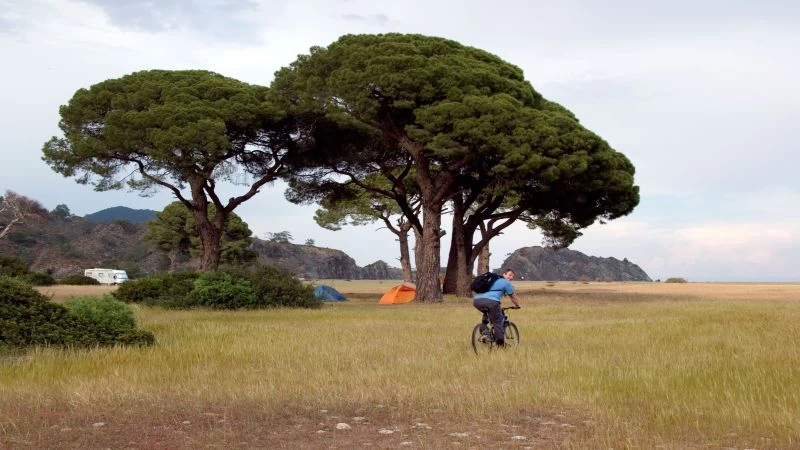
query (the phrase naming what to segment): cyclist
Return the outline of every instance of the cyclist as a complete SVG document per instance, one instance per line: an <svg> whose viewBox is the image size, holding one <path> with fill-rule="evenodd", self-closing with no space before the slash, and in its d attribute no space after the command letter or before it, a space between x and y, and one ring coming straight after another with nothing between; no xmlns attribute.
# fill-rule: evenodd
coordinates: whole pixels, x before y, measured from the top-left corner
<svg viewBox="0 0 800 450"><path fill-rule="evenodd" d="M485 325L491 321L494 331L494 337L496 345L501 346L505 344L503 324L503 316L501 302L504 295L508 295L515 307L519 308L521 307L511 282L514 279L515 273L512 269L508 268L503 272L503 275L495 281L487 292L476 294L473 300L473 306L483 313L482 323Z"/></svg>

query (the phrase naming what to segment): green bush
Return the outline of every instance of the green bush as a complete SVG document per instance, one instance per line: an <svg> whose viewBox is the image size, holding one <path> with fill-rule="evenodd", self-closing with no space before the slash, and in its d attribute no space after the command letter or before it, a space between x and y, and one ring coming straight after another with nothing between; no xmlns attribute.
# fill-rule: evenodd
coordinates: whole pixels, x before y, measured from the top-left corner
<svg viewBox="0 0 800 450"><path fill-rule="evenodd" d="M49 274L40 272L30 272L24 277L24 281L31 285L38 286L50 286L56 284L56 280Z"/></svg>
<svg viewBox="0 0 800 450"><path fill-rule="evenodd" d="M289 307L318 308L324 303L313 295L313 286L304 284L288 270L275 266L261 266L252 271L246 272L256 296L256 301L259 307Z"/></svg>
<svg viewBox="0 0 800 450"><path fill-rule="evenodd" d="M123 302L172 307L177 307L186 302L187 298L194 288L194 280L198 278L198 274L190 272L181 272L179 273L170 273L151 276L129 281L120 285L113 295Z"/></svg>
<svg viewBox="0 0 800 450"><path fill-rule="evenodd" d="M51 303L48 298L34 290L31 286L17 280L6 277L0 277L0 344L17 347L33 345L55 345L80 344L80 336L76 335L77 323L69 315L67 310L63 306Z"/></svg>
<svg viewBox="0 0 800 450"><path fill-rule="evenodd" d="M109 300L99 299L100 307L78 307L78 313L72 313L67 307L50 302L48 298L41 294L25 283L6 277L0 277L0 345L11 347L23 347L39 345L74 346L85 346L127 344L152 344L155 339L152 333L131 327L118 305L112 304ZM75 305L80 305L83 301L77 301Z"/></svg>
<svg viewBox="0 0 800 450"><path fill-rule="evenodd" d="M116 299L108 293L100 297L79 297L68 300L63 304L68 310L70 314L81 318L88 322L109 327L118 330L131 329L136 327L135 317L132 309L126 304Z"/></svg>
<svg viewBox="0 0 800 450"><path fill-rule="evenodd" d="M255 294L248 279L225 272L204 272L194 282L194 287L187 299L186 306L205 306L213 308L225 309L254 308L258 306Z"/></svg>
<svg viewBox="0 0 800 450"><path fill-rule="evenodd" d="M686 283L688 282L685 278L673 277L665 280L665 283Z"/></svg>
<svg viewBox="0 0 800 450"><path fill-rule="evenodd" d="M0 276L17 277L21 277L27 275L29 271L27 266L20 258L12 256L0 255Z"/></svg>
<svg viewBox="0 0 800 450"><path fill-rule="evenodd" d="M60 280L58 284L67 285L100 285L99 281L93 278L80 274L72 274L74 275L69 275Z"/></svg>
<svg viewBox="0 0 800 450"><path fill-rule="evenodd" d="M253 270L235 269L228 268L219 271L202 273L180 273L156 275L127 282L120 286L114 295L121 301L176 308L205 307L223 309L282 307L293 307L316 308L322 306L322 302L313 295L313 287L305 285L290 272L282 268L267 266L262 266Z"/></svg>

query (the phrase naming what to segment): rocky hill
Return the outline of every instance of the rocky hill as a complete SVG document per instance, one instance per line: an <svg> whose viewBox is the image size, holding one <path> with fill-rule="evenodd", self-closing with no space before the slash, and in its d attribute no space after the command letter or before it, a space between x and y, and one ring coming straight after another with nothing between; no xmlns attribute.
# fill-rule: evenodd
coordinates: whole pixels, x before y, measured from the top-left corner
<svg viewBox="0 0 800 450"><path fill-rule="evenodd" d="M626 259L620 260L613 257L608 258L588 256L580 252L568 249L555 250L538 246L520 248L512 253L502 264L503 268L509 267L514 269L518 279L531 280L548 280L552 281L569 280L614 281L652 281L648 275L638 266Z"/></svg>
<svg viewBox="0 0 800 450"><path fill-rule="evenodd" d="M126 270L131 278L166 271L170 265L166 255L151 244L140 239L146 226L122 220L96 223L78 216L62 217L51 216L50 220L29 223L15 229L4 239L0 240L0 254L18 256L34 271L51 273L56 278L81 273L87 268L102 267ZM258 253L258 261L265 264L273 264L288 268L303 277L314 279L326 278L349 279L402 279L401 269L390 267L381 260L361 268L343 251L315 246L263 241L255 238L251 248ZM190 269L194 266L190 260L180 269Z"/></svg>
<svg viewBox="0 0 800 450"><path fill-rule="evenodd" d="M74 216L65 218L52 217L49 221L27 224L14 230L7 238L0 241L0 252L18 257L28 264L31 270L50 273L58 279L71 274L83 273L83 269L95 267L111 267L126 270L133 275L155 273L165 268L167 263L166 257L150 245L140 240L145 226L123 221L117 221L105 223L93 223L83 218Z"/></svg>
<svg viewBox="0 0 800 450"><path fill-rule="evenodd" d="M258 253L258 261L263 264L272 264L285 267L306 278L317 279L402 279L401 269L389 267L384 261L378 261L362 268L356 265L355 261L345 253L339 250L308 245L298 245L285 242L278 242L266 241L255 238L250 248Z"/></svg>

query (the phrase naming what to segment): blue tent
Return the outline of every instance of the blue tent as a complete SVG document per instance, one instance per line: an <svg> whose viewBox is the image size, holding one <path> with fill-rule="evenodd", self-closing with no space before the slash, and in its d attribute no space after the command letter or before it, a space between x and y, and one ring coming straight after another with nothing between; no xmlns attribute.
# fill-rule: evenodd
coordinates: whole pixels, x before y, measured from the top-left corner
<svg viewBox="0 0 800 450"><path fill-rule="evenodd" d="M314 293L315 297L323 301L345 301L346 297L340 293L335 289L329 286L325 285L319 285L314 288Z"/></svg>

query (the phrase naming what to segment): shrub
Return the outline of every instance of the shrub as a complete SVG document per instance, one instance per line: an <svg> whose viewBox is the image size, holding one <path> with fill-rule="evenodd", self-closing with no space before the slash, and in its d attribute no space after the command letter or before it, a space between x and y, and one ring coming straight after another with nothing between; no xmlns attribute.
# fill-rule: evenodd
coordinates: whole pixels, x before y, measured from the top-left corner
<svg viewBox="0 0 800 450"><path fill-rule="evenodd" d="M108 293L100 297L81 297L70 299L63 304L73 316L80 317L88 322L113 328L119 330L135 328L136 324L134 314L131 308L126 304L116 299Z"/></svg>
<svg viewBox="0 0 800 450"><path fill-rule="evenodd" d="M93 278L80 274L72 274L74 275L69 275L60 280L58 284L67 285L100 285L99 281Z"/></svg>
<svg viewBox="0 0 800 450"><path fill-rule="evenodd" d="M170 273L151 276L129 281L119 286L114 295L118 299L124 302L176 307L186 302L187 298L194 288L194 280L198 278L198 273L186 272Z"/></svg>
<svg viewBox="0 0 800 450"><path fill-rule="evenodd" d="M149 345L155 342L154 336L150 332L136 329L136 323L133 311L128 305L107 294L102 297L83 297L70 300L65 303L70 315L89 325L85 331L92 342L102 345L124 344Z"/></svg>
<svg viewBox="0 0 800 450"><path fill-rule="evenodd" d="M22 347L39 345L84 346L123 344L152 344L155 339L152 333L131 327L124 317L118 306L109 304L109 300L96 300L103 305L97 308L85 307L79 313L71 313L67 307L49 302L48 298L22 282L5 277L0 277L0 344L12 347Z"/></svg>
<svg viewBox="0 0 800 450"><path fill-rule="evenodd" d="M686 283L688 282L685 278L673 277L665 280L665 283Z"/></svg>
<svg viewBox="0 0 800 450"><path fill-rule="evenodd" d="M256 302L259 307L277 307L281 306L288 307L317 308L322 307L322 301L313 295L313 286L304 284L288 270L275 266L260 266L255 271L246 272L256 297Z"/></svg>
<svg viewBox="0 0 800 450"><path fill-rule="evenodd" d="M322 302L313 295L313 287L305 285L290 272L282 268L267 266L262 266L252 270L228 268L220 271L201 273L180 273L156 275L127 282L120 286L114 295L121 301L176 308L205 307L223 309L281 307L295 307L316 308L322 306Z"/></svg>
<svg viewBox="0 0 800 450"><path fill-rule="evenodd" d="M222 272L207 272L200 275L194 282L194 288L187 298L187 306L204 306L223 309L252 308L257 307L256 296L251 286L250 280L230 273Z"/></svg>
<svg viewBox="0 0 800 450"><path fill-rule="evenodd" d="M25 281L30 284L36 286L50 286L56 284L56 280L50 274L39 272L29 272L24 278Z"/></svg>
<svg viewBox="0 0 800 450"><path fill-rule="evenodd" d="M0 276L19 277L27 275L29 271L27 266L19 257L0 255Z"/></svg>
<svg viewBox="0 0 800 450"><path fill-rule="evenodd" d="M51 303L48 298L39 293L30 286L20 281L5 277L0 277L0 344L12 346L46 345L50 344L57 345L74 343L77 324L72 320L63 306Z"/></svg>

